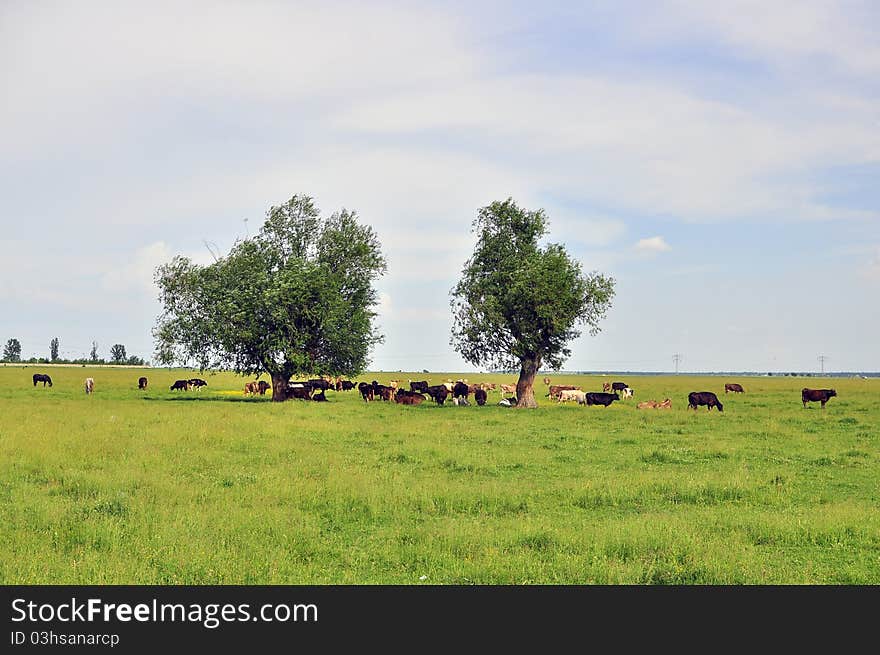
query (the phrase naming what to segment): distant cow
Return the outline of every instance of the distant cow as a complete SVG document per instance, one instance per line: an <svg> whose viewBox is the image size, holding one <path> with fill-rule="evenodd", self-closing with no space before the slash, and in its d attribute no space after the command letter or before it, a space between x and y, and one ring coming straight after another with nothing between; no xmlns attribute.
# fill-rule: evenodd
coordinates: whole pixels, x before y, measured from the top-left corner
<svg viewBox="0 0 880 655"><path fill-rule="evenodd" d="M714 392L705 392L691 392L688 396L689 403L688 408L692 408L696 411L698 406L705 405L707 406L707 411L711 411L712 407L717 407L719 412L723 412L723 406Z"/></svg>
<svg viewBox="0 0 880 655"><path fill-rule="evenodd" d="M581 388L577 386L569 385L551 385L548 392L547 396L553 399L558 399L560 391L571 390L581 390Z"/></svg>
<svg viewBox="0 0 880 655"><path fill-rule="evenodd" d="M313 379L309 379L308 382L313 390L325 390L329 389L331 385L329 381L323 378L315 378Z"/></svg>
<svg viewBox="0 0 880 655"><path fill-rule="evenodd" d="M667 398L661 403L658 403L656 407L658 409L671 409L671 399Z"/></svg>
<svg viewBox="0 0 880 655"><path fill-rule="evenodd" d="M622 398L626 399L627 398L632 398L633 396L634 391L633 389L629 387L625 387L622 391Z"/></svg>
<svg viewBox="0 0 880 655"><path fill-rule="evenodd" d="M605 407L609 406L614 400L620 400L620 397L618 393L596 392L589 392L585 394L586 406L601 405Z"/></svg>
<svg viewBox="0 0 880 655"><path fill-rule="evenodd" d="M487 398L487 392L483 389L479 388L474 391L474 397L477 405L482 406L486 404Z"/></svg>
<svg viewBox="0 0 880 655"><path fill-rule="evenodd" d="M505 384L500 384L500 392L503 398L505 393L509 393L516 394L516 384L511 385Z"/></svg>
<svg viewBox="0 0 880 655"><path fill-rule="evenodd" d="M816 389L802 388L802 401L805 409L808 402L820 402L823 410L827 401L832 397L837 396L836 390L832 389Z"/></svg>
<svg viewBox="0 0 880 655"><path fill-rule="evenodd" d="M196 390L200 390L200 388L204 386L208 386L208 384L205 380L197 378L193 378L189 380L190 386L196 388Z"/></svg>
<svg viewBox="0 0 880 655"><path fill-rule="evenodd" d="M343 380L342 379L341 384L342 391L348 391L353 389L357 387L356 386L354 382L347 380Z"/></svg>
<svg viewBox="0 0 880 655"><path fill-rule="evenodd" d="M726 383L724 389L725 393L732 392L739 393L743 393L744 391L743 387L737 383Z"/></svg>
<svg viewBox="0 0 880 655"><path fill-rule="evenodd" d="M267 381L261 380L257 382L257 387L260 395L265 395L266 391L272 387Z"/></svg>
<svg viewBox="0 0 880 655"><path fill-rule="evenodd" d="M38 382L42 382L44 387L45 387L48 382L49 387L53 386L52 380L49 375L43 374L33 374L33 386L36 386Z"/></svg>
<svg viewBox="0 0 880 655"><path fill-rule="evenodd" d="M603 384L603 392L609 392L611 389L611 383L606 382L604 383Z"/></svg>
<svg viewBox="0 0 880 655"><path fill-rule="evenodd" d="M552 380L548 377L544 377L543 380L544 384L548 386L550 385L551 381Z"/></svg>
<svg viewBox="0 0 880 655"><path fill-rule="evenodd" d="M616 392L622 391L629 386L626 383L622 382L612 382L611 387L611 391Z"/></svg>
<svg viewBox="0 0 880 655"><path fill-rule="evenodd" d="M650 401L645 401L637 403L637 409L657 408L658 404L657 401L649 400Z"/></svg>
<svg viewBox="0 0 880 655"><path fill-rule="evenodd" d="M429 386L427 381L415 381L409 380L410 392L426 393L428 386Z"/></svg>
<svg viewBox="0 0 880 655"><path fill-rule="evenodd" d="M258 383L254 381L247 381L244 386L244 395L254 395L258 393Z"/></svg>
<svg viewBox="0 0 880 655"><path fill-rule="evenodd" d="M144 390L147 388L148 382L147 378L145 377L140 377L138 380L138 389L140 390Z"/></svg>
<svg viewBox="0 0 880 655"><path fill-rule="evenodd" d="M585 392L575 389L571 389L567 390L561 390L558 395L557 399L559 403L573 400L581 404L585 404Z"/></svg>
<svg viewBox="0 0 880 655"><path fill-rule="evenodd" d="M85 393L88 395L92 393L94 388L94 382L93 378L90 377L85 379Z"/></svg>
<svg viewBox="0 0 880 655"><path fill-rule="evenodd" d="M373 386L371 384L364 382L358 383L358 389L362 396L364 401L367 402L372 401L374 398Z"/></svg>
<svg viewBox="0 0 880 655"><path fill-rule="evenodd" d="M424 402L425 398L421 393L409 391L402 389L398 389L394 397L395 402L399 404L410 405L416 405Z"/></svg>
<svg viewBox="0 0 880 655"><path fill-rule="evenodd" d="M191 385L189 380L177 380L171 385L170 389L171 391L176 390L190 390Z"/></svg>

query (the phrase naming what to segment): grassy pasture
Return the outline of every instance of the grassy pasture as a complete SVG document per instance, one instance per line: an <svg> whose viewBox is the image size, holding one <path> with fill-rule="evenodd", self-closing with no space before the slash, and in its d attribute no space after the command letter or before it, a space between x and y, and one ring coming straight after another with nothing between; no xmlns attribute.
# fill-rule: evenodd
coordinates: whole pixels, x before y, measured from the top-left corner
<svg viewBox="0 0 880 655"><path fill-rule="evenodd" d="M243 379L232 374L202 375L210 384L200 392L169 392L172 381L196 373L147 369L0 367L0 583L272 584L533 584L740 584L878 584L880 574L880 381L804 378L628 377L636 397L607 408L555 404L542 397L538 411L498 408L496 391L486 407L403 406L379 402L365 404L355 392L327 392L327 404L242 397ZM724 404L724 413L686 410L688 391L714 390ZM825 409L801 407L801 387L836 387L838 394ZM358 380L428 379L435 383L458 374L366 374ZM611 378L550 375L554 383L573 383L594 391ZM672 410L636 410L637 400L672 398ZM32 387L31 374L41 371L53 376L54 388ZM723 394L724 381L741 381L746 394ZM511 376L467 375L468 380L512 381ZM93 396L85 396L82 381L89 375L97 381ZM147 392L137 391L136 380L143 373L151 380Z"/></svg>

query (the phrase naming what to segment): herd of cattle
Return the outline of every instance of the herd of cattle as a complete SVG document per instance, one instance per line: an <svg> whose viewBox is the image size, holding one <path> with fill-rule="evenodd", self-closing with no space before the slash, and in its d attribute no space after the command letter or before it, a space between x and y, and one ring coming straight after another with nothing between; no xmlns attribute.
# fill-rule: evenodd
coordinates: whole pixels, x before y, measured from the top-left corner
<svg viewBox="0 0 880 655"><path fill-rule="evenodd" d="M516 404L516 384L470 383L463 379L432 385L426 380L418 381L408 380L409 389L402 388L400 380L392 380L388 386L374 381L357 383L337 377L323 376L303 381L292 381L288 383L287 396L301 400L326 401L325 390L341 392L357 389L365 402L377 400L390 401L406 405L417 405L429 399L441 406L451 397L453 405L469 405L471 395L478 406L487 404L489 391L499 391L501 395L498 405L510 407ZM588 392L575 385L552 385L550 379L545 377L543 381L549 387L546 396L560 403L571 401L587 406L597 405L607 407L615 401L634 397L634 390L623 382L603 383L603 392ZM696 410L701 406L723 412L723 405L713 391L689 392L687 408ZM802 388L801 399L806 409L809 402L820 402L823 410L829 398L837 396L836 390ZM209 383L199 378L176 380L170 387L170 391L200 389ZM266 381L260 380L244 383L244 395L264 395L272 386ZM637 409L671 409L671 399L661 401L649 400L637 403ZM38 373L33 375L33 385L53 386L50 376ZM743 387L737 383L725 383L724 393L744 393ZM94 391L94 379L90 377L85 379L85 391L88 396ZM148 383L147 377L138 378L138 389L146 390ZM505 394L514 394L508 399Z"/></svg>

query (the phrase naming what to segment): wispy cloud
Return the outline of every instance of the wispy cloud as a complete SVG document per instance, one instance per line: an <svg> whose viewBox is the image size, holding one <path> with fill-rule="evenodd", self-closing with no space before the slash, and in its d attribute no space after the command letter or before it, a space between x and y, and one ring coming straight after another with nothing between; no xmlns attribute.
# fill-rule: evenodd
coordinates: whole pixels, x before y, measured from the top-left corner
<svg viewBox="0 0 880 655"><path fill-rule="evenodd" d="M653 236L655 237L644 238L637 241L634 247L637 251L648 253L658 253L671 250L671 246L666 242L662 236Z"/></svg>

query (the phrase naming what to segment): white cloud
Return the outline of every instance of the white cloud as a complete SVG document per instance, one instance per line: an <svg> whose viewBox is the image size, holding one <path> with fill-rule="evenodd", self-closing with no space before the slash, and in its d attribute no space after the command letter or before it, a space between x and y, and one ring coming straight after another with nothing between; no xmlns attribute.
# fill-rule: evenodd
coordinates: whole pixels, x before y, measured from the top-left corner
<svg viewBox="0 0 880 655"><path fill-rule="evenodd" d="M634 245L635 249L641 252L652 253L657 253L671 250L671 246L666 242L662 236L655 236L641 239Z"/></svg>

